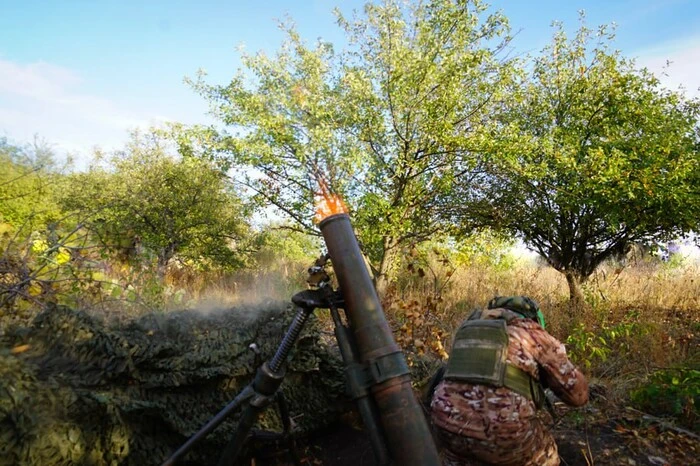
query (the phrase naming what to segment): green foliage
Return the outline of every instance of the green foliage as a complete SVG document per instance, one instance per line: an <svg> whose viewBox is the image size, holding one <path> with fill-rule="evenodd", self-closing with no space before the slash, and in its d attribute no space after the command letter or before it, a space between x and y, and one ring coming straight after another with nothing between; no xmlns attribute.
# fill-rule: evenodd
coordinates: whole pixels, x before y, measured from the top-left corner
<svg viewBox="0 0 700 466"><path fill-rule="evenodd" d="M0 318L5 318L6 314L12 319L18 318L37 310L47 303L56 302L72 288L71 281L83 274L72 265L73 256L83 245L84 236L75 226L75 221L60 208L59 199L66 187L67 176L62 173L63 168L56 163L53 152L43 141L35 140L33 144L20 147L8 143L6 139L0 139L0 165L4 168L0 173Z"/></svg>
<svg viewBox="0 0 700 466"><path fill-rule="evenodd" d="M688 232L698 226L700 203L696 183L700 169L697 122L700 115L700 102L663 88L657 78L609 48L613 36L603 27L594 32L582 25L574 38L568 39L560 24L551 43L535 60L525 81L513 89L512 98L507 110L494 119L490 137L489 157L484 166L488 175L480 185L464 185L459 196L480 201L480 210L465 210L465 223L486 223L518 234L554 267L567 275L573 296L578 293L576 285L587 278L602 261L624 250L630 242L659 240Z"/></svg>
<svg viewBox="0 0 700 466"><path fill-rule="evenodd" d="M38 228L45 228L50 224L59 220L61 216L61 211L56 199L64 177L57 171L52 151L43 143L36 141L33 146L21 147L9 144L5 138L0 138L0 166L4 167L0 173L0 223L6 223L5 232L11 232L26 235Z"/></svg>
<svg viewBox="0 0 700 466"><path fill-rule="evenodd" d="M50 304L65 304L77 307L112 308L116 302L123 308L163 309L168 301L182 301L185 297L164 280L167 266L177 257L180 266L200 269L240 267L248 257L247 210L223 173L207 162L193 158L179 158L168 155L168 141L155 132L144 135L136 133L125 149L104 162L99 153L89 172L64 175L57 172L48 152L36 150L32 152L4 144L0 153L10 170L0 176L9 180L0 186L9 195L0 200L4 221L0 220L0 314L6 314L11 319L25 319Z"/></svg>
<svg viewBox="0 0 700 466"><path fill-rule="evenodd" d="M661 262L659 268L661 273L670 273L682 271L684 268L692 265L692 260L689 260L689 258L681 253L673 253L669 255L667 260Z"/></svg>
<svg viewBox="0 0 700 466"><path fill-rule="evenodd" d="M167 287L154 267L124 264L92 242L92 236L82 227L66 228L65 224L57 224L49 230L33 232L26 236L15 234L3 234L0 238L0 319L4 324L16 321L25 322L47 307L56 304L67 305L83 309L87 308L99 310L116 309L125 311L135 308L141 310L164 309L167 300L173 301L177 297L168 295L177 292Z"/></svg>
<svg viewBox="0 0 700 466"><path fill-rule="evenodd" d="M685 368L678 369L665 369L654 372L645 384L631 393L631 402L640 409L651 414L664 415L672 415L682 424L696 431L700 426L700 370Z"/></svg>
<svg viewBox="0 0 700 466"><path fill-rule="evenodd" d="M323 249L318 238L299 231L287 225L269 225L255 236L252 245L256 252L254 253L253 258L260 266L268 267L276 263L288 262L309 263L318 256Z"/></svg>
<svg viewBox="0 0 700 466"><path fill-rule="evenodd" d="M300 226L312 229L314 195L317 188L316 177L322 174L335 191L344 193L353 173L360 170L360 155L352 140L346 137L342 130L342 118L339 91L334 74L336 56L331 45L322 41L309 48L292 27L282 24L288 39L273 58L261 52L255 55L243 54L242 61L245 71L240 70L229 84L222 86L205 84L204 74L200 74L198 81L192 83L196 90L209 100L217 117L228 126L234 128L235 134L222 133L213 135L207 128L194 128L180 137L177 144L196 154L198 149L222 166L251 167L255 169L244 171L239 181L252 191L254 200L260 205L275 205Z"/></svg>
<svg viewBox="0 0 700 466"><path fill-rule="evenodd" d="M195 158L180 158L169 155L166 141L154 133L143 135L136 133L125 149L108 160L106 167L95 163L87 173L75 173L71 178L73 188L62 201L67 209L80 211L85 219L85 225L110 248L132 259L139 249L153 254L161 271L176 257L204 264L208 263L226 266L239 266L245 257L241 246L246 239L247 225L247 213L240 199L227 182L225 175L209 163Z"/></svg>
<svg viewBox="0 0 700 466"><path fill-rule="evenodd" d="M588 330L585 324L579 323L568 336L565 342L569 351L572 361L589 369L593 367L604 367L612 356L631 354L631 346L635 340L643 337L648 330L637 321L637 314L631 311L623 321L610 325L605 323L595 330Z"/></svg>
<svg viewBox="0 0 700 466"><path fill-rule="evenodd" d="M583 323L579 323L573 330L567 338L566 343L571 359L578 364L582 364L588 368L592 366L594 362L605 362L611 351L605 338L591 331L587 330Z"/></svg>
<svg viewBox="0 0 700 466"><path fill-rule="evenodd" d="M274 58L262 54L242 56L249 80L242 71L226 86L208 85L201 78L194 87L210 101L219 119L234 130L233 134L223 133L213 137L209 129L198 128L193 132L199 136L180 139L185 146L210 147L208 155L220 161L224 153L227 164L255 168L243 182L256 193L257 202L276 205L291 219L305 228L312 228L314 193L318 190L317 177L324 177L332 191L342 195L352 210L360 239L380 281L385 280L403 245L422 242L447 227L438 219L439 201L449 192L456 177L464 177L473 165L471 148L472 138L492 107L500 98L500 89L513 70L497 56L507 42L507 21L499 14L485 15L485 6L479 1L458 2L439 0L405 6L396 1L388 0L379 5L367 4L362 17L352 23L338 14L338 21L350 41L346 52L338 55L327 42L307 47L293 28L283 26L288 38Z"/></svg>
<svg viewBox="0 0 700 466"><path fill-rule="evenodd" d="M56 225L48 231L34 231L27 235L3 235L0 239L0 247L2 251L0 258L0 318L8 317L12 319L30 317L32 313L42 309L47 304L63 302L89 290L94 283L90 264L84 261L82 255L86 245L86 233L78 229L67 230L64 226Z"/></svg>
<svg viewBox="0 0 700 466"><path fill-rule="evenodd" d="M516 242L513 239L490 229L482 229L462 239L457 243L456 248L455 261L457 265L475 265L489 268L499 271L508 270L514 267L516 263L516 258L509 252Z"/></svg>
<svg viewBox="0 0 700 466"><path fill-rule="evenodd" d="M472 148L476 142L474 137L493 104L500 100L503 83L509 80L513 71L508 60L500 61L498 54L509 40L507 20L499 13L487 14L485 5L478 1L460 2L436 0L407 6L388 0L380 5L367 4L363 20L351 22L340 16L339 21L354 46L349 53L343 76L345 102L353 116L351 127L367 157L367 168L355 218L362 242L375 263L380 265L379 275L391 269L393 259L404 243L418 243L430 239L446 227L440 222L442 201L451 191L455 178L467 178L474 163Z"/></svg>
<svg viewBox="0 0 700 466"><path fill-rule="evenodd" d="M434 238L433 240L411 245L402 250L400 265L404 270L402 274L397 274L395 283L399 288L403 288L410 284L417 289L422 289L427 300L438 301L443 292L448 288L456 267L452 262L451 258L453 251L452 245L444 239ZM426 305L425 309L432 308L432 303Z"/></svg>

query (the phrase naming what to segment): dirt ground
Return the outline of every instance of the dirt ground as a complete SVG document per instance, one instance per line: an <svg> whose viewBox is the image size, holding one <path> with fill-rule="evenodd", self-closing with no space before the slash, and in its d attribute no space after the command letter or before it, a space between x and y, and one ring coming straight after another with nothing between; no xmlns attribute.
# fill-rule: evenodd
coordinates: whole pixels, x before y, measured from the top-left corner
<svg viewBox="0 0 700 466"><path fill-rule="evenodd" d="M548 418L558 445L562 466L611 466L628 465L673 466L700 465L700 435L681 428L666 420L646 415L631 408L611 406L603 400L597 400L580 409L571 409L561 404L554 405L558 419ZM370 445L363 431L344 423L297 445L301 465L376 466ZM294 464L288 451L269 451L267 455L261 454L249 464L257 466L286 466Z"/></svg>

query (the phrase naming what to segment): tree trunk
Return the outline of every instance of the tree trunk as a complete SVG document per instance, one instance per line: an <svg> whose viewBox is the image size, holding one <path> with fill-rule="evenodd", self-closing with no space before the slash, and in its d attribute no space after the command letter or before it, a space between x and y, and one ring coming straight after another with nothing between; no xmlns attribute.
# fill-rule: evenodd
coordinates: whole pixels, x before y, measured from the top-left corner
<svg viewBox="0 0 700 466"><path fill-rule="evenodd" d="M395 265L395 263L398 257L396 246L392 238L385 238L383 242L383 253L377 267L373 268L375 288L380 296L381 297L386 290L390 282L390 275Z"/></svg>
<svg viewBox="0 0 700 466"><path fill-rule="evenodd" d="M158 273L159 278L164 278L168 265L175 254L177 247L177 243L171 242L164 248L159 252L158 257L157 267Z"/></svg>
<svg viewBox="0 0 700 466"><path fill-rule="evenodd" d="M581 288L581 281L577 274L571 271L565 271L564 273L569 287L570 295L570 300L572 304L582 304L584 300L583 294Z"/></svg>

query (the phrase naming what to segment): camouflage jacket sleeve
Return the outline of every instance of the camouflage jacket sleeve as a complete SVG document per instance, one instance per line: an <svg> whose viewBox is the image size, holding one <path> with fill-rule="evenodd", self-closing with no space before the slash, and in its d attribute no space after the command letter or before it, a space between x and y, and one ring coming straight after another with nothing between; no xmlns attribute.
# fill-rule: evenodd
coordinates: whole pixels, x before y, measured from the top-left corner
<svg viewBox="0 0 700 466"><path fill-rule="evenodd" d="M539 377L545 386L549 388L561 399L568 404L575 406L584 405L588 400L588 384L585 377L568 358L564 345L534 322L527 319L522 319L513 324L518 327L525 328L532 345L532 353L538 366Z"/></svg>

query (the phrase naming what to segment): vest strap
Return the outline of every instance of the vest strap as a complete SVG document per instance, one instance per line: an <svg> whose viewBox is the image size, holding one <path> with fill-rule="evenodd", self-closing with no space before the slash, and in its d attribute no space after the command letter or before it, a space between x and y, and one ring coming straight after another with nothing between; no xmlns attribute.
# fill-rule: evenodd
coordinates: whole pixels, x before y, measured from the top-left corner
<svg viewBox="0 0 700 466"><path fill-rule="evenodd" d="M530 374L515 366L507 363L504 379L504 386L534 402L534 398L532 389L532 385L533 380Z"/></svg>

